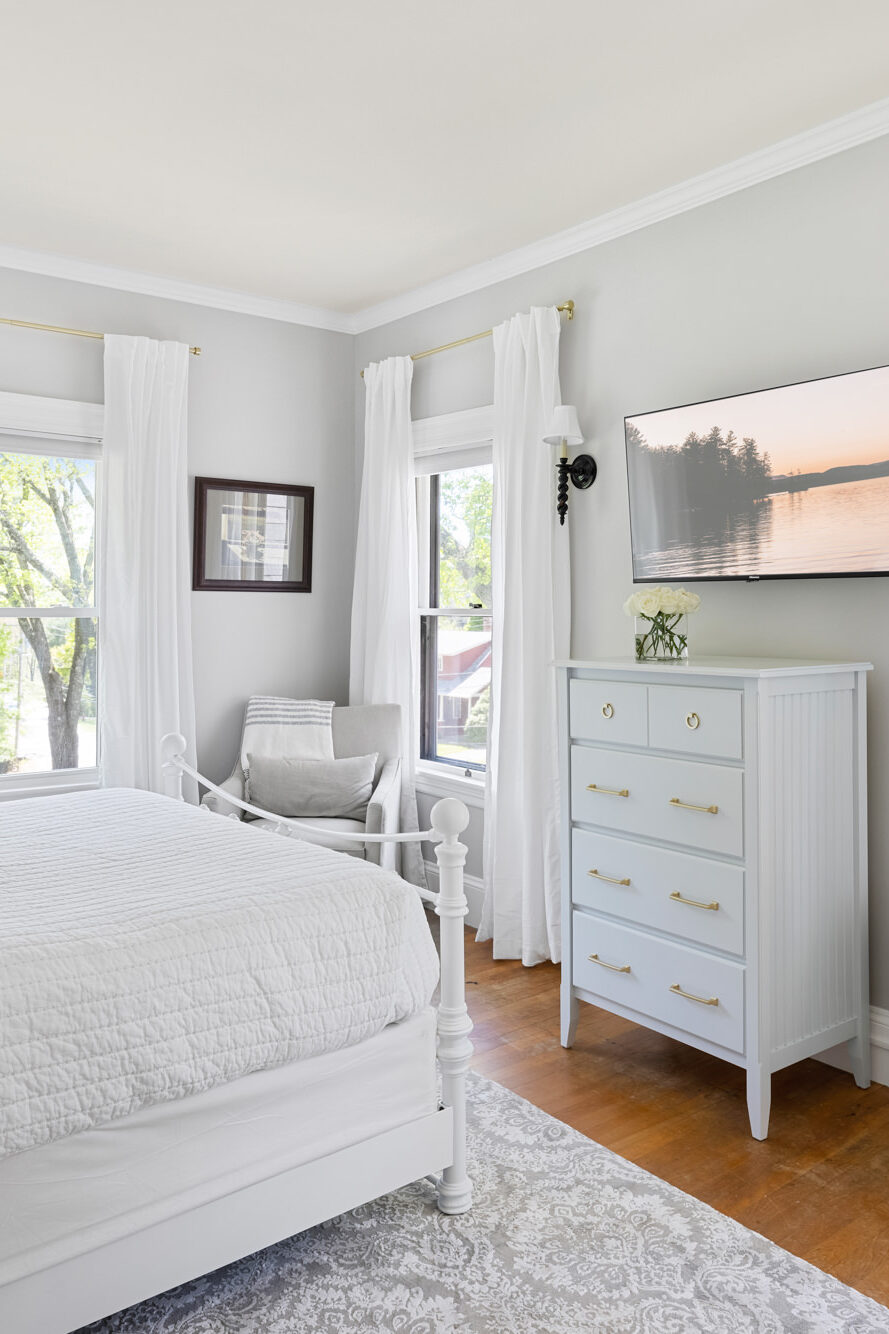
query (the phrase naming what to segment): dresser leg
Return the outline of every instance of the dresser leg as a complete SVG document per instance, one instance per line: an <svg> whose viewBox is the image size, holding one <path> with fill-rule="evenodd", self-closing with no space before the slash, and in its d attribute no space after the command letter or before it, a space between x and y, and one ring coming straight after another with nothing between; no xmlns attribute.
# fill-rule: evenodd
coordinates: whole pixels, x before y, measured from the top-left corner
<svg viewBox="0 0 889 1334"><path fill-rule="evenodd" d="M847 1045L853 1076L858 1087L867 1089L870 1085L871 1074L870 1035L863 1025L855 1038L849 1040Z"/></svg>
<svg viewBox="0 0 889 1334"><path fill-rule="evenodd" d="M571 994L569 989L565 988L561 994L561 1045L566 1048L572 1047L575 1039L579 1009L579 1000Z"/></svg>
<svg viewBox="0 0 889 1334"><path fill-rule="evenodd" d="M771 1096L771 1074L763 1065L754 1065L747 1069L747 1103L752 1137L758 1140L766 1140L768 1133Z"/></svg>

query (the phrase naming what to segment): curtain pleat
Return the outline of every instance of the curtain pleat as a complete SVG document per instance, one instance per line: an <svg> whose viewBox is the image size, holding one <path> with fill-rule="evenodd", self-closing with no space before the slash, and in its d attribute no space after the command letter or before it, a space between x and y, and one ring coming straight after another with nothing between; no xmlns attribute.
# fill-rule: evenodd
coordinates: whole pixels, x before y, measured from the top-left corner
<svg viewBox="0 0 889 1334"><path fill-rule="evenodd" d="M485 818L485 895L478 940L493 940L494 958L518 958L528 965L560 957L560 882L558 738L554 657L567 654L569 608L567 529L554 524L554 451L543 443L554 408L560 401L558 358L560 327L556 308L537 308L516 316L494 329L494 402L492 576L493 643Z"/></svg>
<svg viewBox="0 0 889 1334"><path fill-rule="evenodd" d="M98 591L100 618L99 693L100 761L104 784L163 792L159 747L163 734L180 731L188 741L187 759L194 765L195 717L192 666L186 412L189 350L186 344L107 334L104 347L105 419L100 496ZM188 779L185 788L187 799L197 801L196 786Z"/></svg>
<svg viewBox="0 0 889 1334"><path fill-rule="evenodd" d="M418 829L414 762L419 750L419 662L416 505L410 401L413 364L409 357L394 357L366 367L364 379L366 397L364 455L357 536L351 629L350 704L399 704L402 712L402 796L401 827L404 832ZM420 845L412 842L401 847L401 874L412 883L425 886L425 872Z"/></svg>

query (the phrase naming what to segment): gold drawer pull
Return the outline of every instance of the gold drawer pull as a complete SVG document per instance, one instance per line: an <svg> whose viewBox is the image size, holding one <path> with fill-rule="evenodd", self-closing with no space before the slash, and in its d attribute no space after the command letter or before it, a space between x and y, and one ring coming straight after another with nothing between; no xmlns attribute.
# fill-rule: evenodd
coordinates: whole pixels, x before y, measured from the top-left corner
<svg viewBox="0 0 889 1334"><path fill-rule="evenodd" d="M694 900L683 896L678 890L670 894L669 898L674 901L699 908L714 911L719 909L719 901L706 902Z"/></svg>
<svg viewBox="0 0 889 1334"><path fill-rule="evenodd" d="M700 717L695 711L686 715L685 722L687 727L691 730L696 730L700 725Z"/></svg>
<svg viewBox="0 0 889 1334"><path fill-rule="evenodd" d="M589 960L596 963L605 968L616 972L629 974L631 971L631 967L629 964L621 966L608 963L600 959L597 953L588 956Z"/></svg>
<svg viewBox="0 0 889 1334"><path fill-rule="evenodd" d="M616 879L602 874L596 869L590 869L587 874L600 880L612 884L623 886L630 886L631 882L629 878Z"/></svg>
<svg viewBox="0 0 889 1334"><path fill-rule="evenodd" d="M614 713L614 709L612 704L609 702L602 706L601 710L603 718L609 719L613 717Z"/></svg>
<svg viewBox="0 0 889 1334"><path fill-rule="evenodd" d="M601 787L595 784L588 784L586 790L602 794L613 795L626 798L629 796L629 792L626 788L618 790Z"/></svg>
<svg viewBox="0 0 889 1334"><path fill-rule="evenodd" d="M670 799L669 804L685 809L703 812L715 815L720 810L717 805L704 806L687 803L675 797Z"/></svg>
<svg viewBox="0 0 889 1334"><path fill-rule="evenodd" d="M687 999L709 1006L719 1006L719 1001L717 997L704 998L687 992L681 988L680 984L676 983L669 987L670 992L677 994Z"/></svg>

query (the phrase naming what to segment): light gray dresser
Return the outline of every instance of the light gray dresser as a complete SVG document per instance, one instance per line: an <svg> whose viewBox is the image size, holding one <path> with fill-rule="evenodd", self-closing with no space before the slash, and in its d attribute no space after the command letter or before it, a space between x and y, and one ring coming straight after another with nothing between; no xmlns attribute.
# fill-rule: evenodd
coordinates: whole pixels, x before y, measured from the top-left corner
<svg viewBox="0 0 889 1334"><path fill-rule="evenodd" d="M607 1009L746 1068L749 1123L756 1139L767 1137L772 1072L847 1040L856 1083L869 1085L865 703L866 663L709 658L683 666L636 664L632 659L558 663L563 797L562 1044L573 1045L579 1000Z"/></svg>

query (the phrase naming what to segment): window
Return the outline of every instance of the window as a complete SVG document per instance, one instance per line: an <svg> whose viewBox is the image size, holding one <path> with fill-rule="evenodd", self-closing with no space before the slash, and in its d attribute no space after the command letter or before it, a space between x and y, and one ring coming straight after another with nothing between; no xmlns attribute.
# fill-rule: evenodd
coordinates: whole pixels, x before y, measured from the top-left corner
<svg viewBox="0 0 889 1334"><path fill-rule="evenodd" d="M485 770L491 674L491 557L492 465L486 463L449 469L417 478L421 601L429 597L420 614L421 650L421 758L465 769Z"/></svg>
<svg viewBox="0 0 889 1334"><path fill-rule="evenodd" d="M0 774L28 774L96 766L97 626L95 603L95 512L97 464L94 457L73 457L57 451L65 446L21 441L9 452L0 452Z"/></svg>

